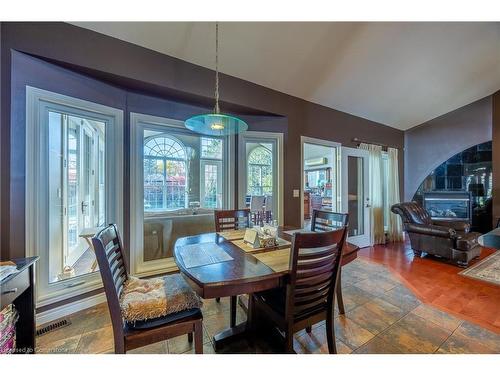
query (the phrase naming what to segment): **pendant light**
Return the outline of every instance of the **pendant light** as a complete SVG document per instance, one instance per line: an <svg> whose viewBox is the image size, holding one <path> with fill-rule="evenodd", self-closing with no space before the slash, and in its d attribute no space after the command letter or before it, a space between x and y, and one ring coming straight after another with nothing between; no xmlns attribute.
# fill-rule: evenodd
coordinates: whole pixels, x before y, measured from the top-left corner
<svg viewBox="0 0 500 375"><path fill-rule="evenodd" d="M215 59L215 105L213 113L198 115L190 118L185 121L185 127L194 132L209 135L224 136L243 132L248 129L248 125L242 120L236 117L220 113L219 102L219 82L218 59L218 31L219 25L216 21L216 36Z"/></svg>

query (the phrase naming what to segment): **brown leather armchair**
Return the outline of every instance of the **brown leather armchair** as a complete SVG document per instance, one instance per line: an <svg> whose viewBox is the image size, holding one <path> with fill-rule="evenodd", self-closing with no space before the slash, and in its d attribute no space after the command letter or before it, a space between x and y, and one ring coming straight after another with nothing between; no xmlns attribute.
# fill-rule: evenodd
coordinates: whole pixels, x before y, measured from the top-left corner
<svg viewBox="0 0 500 375"><path fill-rule="evenodd" d="M391 211L401 216L403 223L403 229L408 233L412 249L416 256L420 256L424 252L455 261L460 266L467 267L470 260L479 256L481 248L477 240L481 233L470 232L470 225L468 222L458 221L432 220L428 213L421 205L416 202L405 202L391 206Z"/></svg>

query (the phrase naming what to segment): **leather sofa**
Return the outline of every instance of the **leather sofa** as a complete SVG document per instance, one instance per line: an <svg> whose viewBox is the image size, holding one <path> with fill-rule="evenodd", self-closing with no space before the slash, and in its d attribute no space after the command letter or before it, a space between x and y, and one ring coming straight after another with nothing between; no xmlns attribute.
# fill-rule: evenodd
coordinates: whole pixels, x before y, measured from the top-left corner
<svg viewBox="0 0 500 375"><path fill-rule="evenodd" d="M470 232L470 226L469 222L459 221L432 220L429 214L421 205L416 202L403 202L405 203L396 204L391 207L392 212L399 215L402 219L403 225L403 229L408 233L412 249L416 256L420 256L423 252L454 261L461 267L467 267L470 261L480 255L481 248L478 242L478 237L482 234L474 232Z"/></svg>

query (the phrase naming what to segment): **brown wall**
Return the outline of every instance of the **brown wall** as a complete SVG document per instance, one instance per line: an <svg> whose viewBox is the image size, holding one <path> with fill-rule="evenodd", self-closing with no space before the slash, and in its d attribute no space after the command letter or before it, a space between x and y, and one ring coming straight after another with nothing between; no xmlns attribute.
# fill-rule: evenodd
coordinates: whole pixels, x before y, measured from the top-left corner
<svg viewBox="0 0 500 375"><path fill-rule="evenodd" d="M25 151L9 147L14 134L24 134L24 122L13 123L10 110L11 70L12 50L30 54L73 69L120 87L187 103L201 105L210 103L213 92L213 71L128 43L71 25L60 23L5 23L1 23L1 67L2 87L1 138L2 142L1 155L1 205L2 209L1 228L2 257L22 256L24 227L12 224L24 221L24 202L13 201L13 195L18 200L23 198L17 192L24 191L24 181L22 173L13 180L10 167L13 160L23 160L19 154ZM238 113L265 113L285 117L288 123L285 135L285 224L297 226L300 222L300 199L292 197L292 190L301 188L300 173L300 135L342 142L346 146L356 146L350 141L355 136L371 141L403 146L403 132L371 121L318 105L230 76L221 75L221 98L228 108ZM403 175L403 160L400 161L400 175ZM268 131L274 131L270 125Z"/></svg>
<svg viewBox="0 0 500 375"><path fill-rule="evenodd" d="M492 140L492 96L484 98L434 119L413 128L405 132L405 149L404 184L405 200L411 200L419 186L432 170L456 154L472 146Z"/></svg>

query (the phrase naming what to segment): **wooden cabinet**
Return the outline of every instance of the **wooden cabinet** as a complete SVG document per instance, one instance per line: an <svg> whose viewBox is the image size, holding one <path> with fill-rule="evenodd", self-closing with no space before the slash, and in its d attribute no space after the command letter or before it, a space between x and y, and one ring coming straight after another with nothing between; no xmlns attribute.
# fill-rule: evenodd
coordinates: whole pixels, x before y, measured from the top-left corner
<svg viewBox="0 0 500 375"><path fill-rule="evenodd" d="M15 308L19 314L19 319L16 325L16 353L20 353L33 354L35 349L35 289L34 266L39 257L32 257L13 260L17 267L18 272L9 276L0 282L1 296L1 305L0 310L11 303L13 303Z"/></svg>

